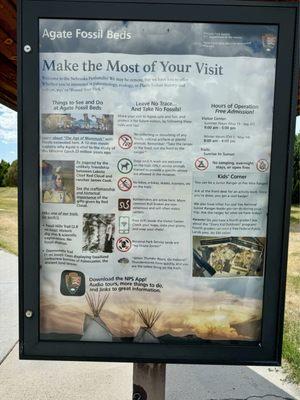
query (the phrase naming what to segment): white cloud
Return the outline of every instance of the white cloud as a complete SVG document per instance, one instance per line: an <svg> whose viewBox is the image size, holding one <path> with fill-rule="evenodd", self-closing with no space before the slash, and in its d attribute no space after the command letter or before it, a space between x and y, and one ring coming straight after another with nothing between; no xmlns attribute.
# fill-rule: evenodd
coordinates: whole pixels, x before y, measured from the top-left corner
<svg viewBox="0 0 300 400"><path fill-rule="evenodd" d="M17 138L17 113L2 105L0 105L0 139L4 142L16 142Z"/></svg>

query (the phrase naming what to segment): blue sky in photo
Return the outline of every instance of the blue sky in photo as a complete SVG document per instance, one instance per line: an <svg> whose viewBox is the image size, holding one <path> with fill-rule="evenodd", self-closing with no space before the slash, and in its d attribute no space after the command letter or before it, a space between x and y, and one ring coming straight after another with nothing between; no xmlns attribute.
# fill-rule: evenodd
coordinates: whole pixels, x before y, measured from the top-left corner
<svg viewBox="0 0 300 400"><path fill-rule="evenodd" d="M0 160L3 159L9 162L14 161L17 157L17 113L14 111L0 104ZM300 117L297 117L296 122L296 133L299 134L300 132Z"/></svg>

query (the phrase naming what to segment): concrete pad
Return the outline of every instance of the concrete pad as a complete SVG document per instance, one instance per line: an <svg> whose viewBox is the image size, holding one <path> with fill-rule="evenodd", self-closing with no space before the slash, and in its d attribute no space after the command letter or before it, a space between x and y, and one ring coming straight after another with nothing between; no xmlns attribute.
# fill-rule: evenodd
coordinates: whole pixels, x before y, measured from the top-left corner
<svg viewBox="0 0 300 400"><path fill-rule="evenodd" d="M11 400L81 400L85 399L92 400L132 400L132 364L89 362L70 362L18 360L18 346L16 346L9 356L6 358L0 367L0 399Z"/></svg>
<svg viewBox="0 0 300 400"><path fill-rule="evenodd" d="M247 367L231 366L208 366L176 365L169 365L167 368L167 393L166 400L262 400L291 400L295 398L271 383Z"/></svg>
<svg viewBox="0 0 300 400"><path fill-rule="evenodd" d="M2 250L0 250L0 363L18 340L18 257Z"/></svg>
<svg viewBox="0 0 300 400"><path fill-rule="evenodd" d="M300 399L300 386L297 385L289 381L282 367L269 367L257 366L253 366L249 368L266 379L273 384L279 387L286 392L291 396L295 397L296 399Z"/></svg>
<svg viewBox="0 0 300 400"><path fill-rule="evenodd" d="M0 366L0 398L7 400L52 400L56 399L71 400L87 399L92 400L132 400L132 364L127 363L73 362L19 360L17 345ZM298 396L292 396L277 386L265 379L249 368L234 366L215 366L167 365L166 400L286 400L300 399Z"/></svg>

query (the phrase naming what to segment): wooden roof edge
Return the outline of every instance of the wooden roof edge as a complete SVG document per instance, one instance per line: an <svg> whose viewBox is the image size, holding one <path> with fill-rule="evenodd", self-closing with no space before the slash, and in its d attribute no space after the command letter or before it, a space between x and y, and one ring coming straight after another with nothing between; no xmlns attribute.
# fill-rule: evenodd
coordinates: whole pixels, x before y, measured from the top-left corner
<svg viewBox="0 0 300 400"><path fill-rule="evenodd" d="M17 112L17 102L14 100L10 98L9 98L1 93L0 94L0 104L1 104Z"/></svg>

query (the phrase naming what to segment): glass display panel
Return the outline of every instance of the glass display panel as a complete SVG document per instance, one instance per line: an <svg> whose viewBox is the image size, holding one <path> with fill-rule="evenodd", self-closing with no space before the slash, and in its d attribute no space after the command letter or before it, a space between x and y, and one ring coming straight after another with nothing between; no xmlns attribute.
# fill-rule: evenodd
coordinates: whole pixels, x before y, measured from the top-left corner
<svg viewBox="0 0 300 400"><path fill-rule="evenodd" d="M148 343L190 343L260 341L261 328L268 203L277 40L277 26L263 25L84 20L40 19L40 26L40 295L40 336L42 340L64 340Z"/></svg>

